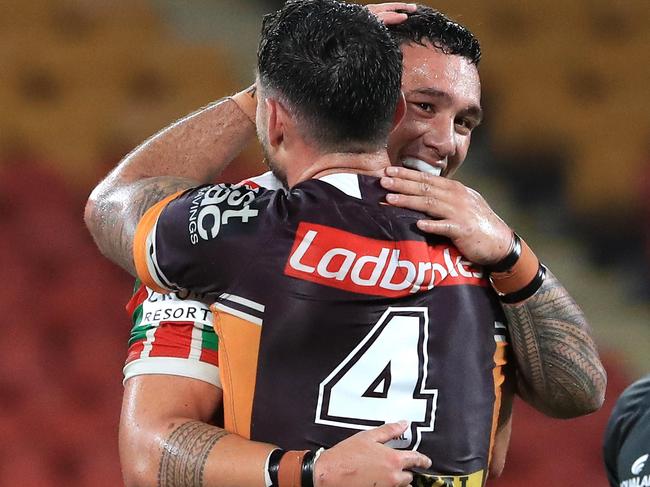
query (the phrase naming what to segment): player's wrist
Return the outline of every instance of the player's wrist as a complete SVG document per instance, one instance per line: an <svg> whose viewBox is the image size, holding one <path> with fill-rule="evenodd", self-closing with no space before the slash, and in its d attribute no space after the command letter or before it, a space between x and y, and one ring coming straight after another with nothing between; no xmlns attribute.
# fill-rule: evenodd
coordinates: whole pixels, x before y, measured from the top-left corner
<svg viewBox="0 0 650 487"><path fill-rule="evenodd" d="M265 487L278 487L278 473L280 461L285 452L285 451L279 448L276 448L270 452L266 460L264 469L265 479Z"/></svg>
<svg viewBox="0 0 650 487"><path fill-rule="evenodd" d="M529 247L517 234L513 232L513 242L509 252L500 262L484 267L487 273L492 286L499 296L502 302L509 303L514 303L522 301L534 295L541 286L545 277L546 269Z"/></svg>
<svg viewBox="0 0 650 487"><path fill-rule="evenodd" d="M314 487L315 483L315 477L314 470L316 462L324 449L322 448L314 452L310 450L300 451L286 451L278 448L272 451L267 458L265 465L265 483L266 487Z"/></svg>
<svg viewBox="0 0 650 487"><path fill-rule="evenodd" d="M256 93L257 89L255 83L246 89L230 97L230 98L254 125L256 122L257 98Z"/></svg>
<svg viewBox="0 0 650 487"><path fill-rule="evenodd" d="M484 268L488 274L495 273L501 273L510 270L521 256L521 239L514 231L510 231L511 239L506 254L498 262L485 265Z"/></svg>
<svg viewBox="0 0 650 487"><path fill-rule="evenodd" d="M302 487L316 487L316 478L315 469L316 463L322 453L326 449L321 448L314 452L310 452L311 454L309 457L305 455L305 459L303 463L302 470L303 475L302 480Z"/></svg>

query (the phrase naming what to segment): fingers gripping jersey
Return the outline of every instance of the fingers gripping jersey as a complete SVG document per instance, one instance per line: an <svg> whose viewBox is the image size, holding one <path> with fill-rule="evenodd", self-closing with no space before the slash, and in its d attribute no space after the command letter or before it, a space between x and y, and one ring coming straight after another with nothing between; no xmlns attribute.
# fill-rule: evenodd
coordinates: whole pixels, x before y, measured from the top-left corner
<svg viewBox="0 0 650 487"><path fill-rule="evenodd" d="M357 431L401 419L410 420L411 427L392 446L419 450L433 458L432 473L473 476L467 486L481 485L488 460L505 360L505 335L501 310L479 269L473 268L447 239L420 235L415 226L419 213L382 205L385 195L376 178L341 174L304 182L286 194L248 186L215 185L196 188L151 209L140 224L134 253L139 274L147 285L158 290L193 290L214 302L215 324L219 338L219 357L227 428L254 440L269 441L289 449L329 447Z"/></svg>

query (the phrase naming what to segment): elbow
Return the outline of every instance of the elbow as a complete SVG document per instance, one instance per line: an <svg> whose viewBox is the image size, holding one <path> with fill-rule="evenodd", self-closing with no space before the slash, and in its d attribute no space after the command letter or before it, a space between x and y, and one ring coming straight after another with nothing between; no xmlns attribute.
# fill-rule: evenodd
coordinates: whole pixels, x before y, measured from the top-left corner
<svg viewBox="0 0 650 487"><path fill-rule="evenodd" d="M126 487L147 487L147 484L142 481L142 480L137 478L134 476L129 474L128 472L123 469L122 473L123 477L124 485Z"/></svg>
<svg viewBox="0 0 650 487"><path fill-rule="evenodd" d="M590 414L596 412L601 409L604 403L605 398L606 382L606 378L603 382L602 387L597 390L585 401L584 410L582 415Z"/></svg>
<svg viewBox="0 0 650 487"><path fill-rule="evenodd" d="M100 236L102 220L102 215L100 211L102 201L106 199L105 191L102 189L104 184L99 184L92 192L89 196L84 209L84 214L83 216L85 225L95 241L99 243L101 240Z"/></svg>
<svg viewBox="0 0 650 487"><path fill-rule="evenodd" d="M138 418L139 422L123 412L119 432L119 455L123 480L126 487L158 487L158 473L161 457L160 443L161 429L154 423L147 422L147 418Z"/></svg>
<svg viewBox="0 0 650 487"><path fill-rule="evenodd" d="M109 207L108 203L110 199L110 188L105 187L107 182L103 181L92 190L84 208L84 223L95 241L99 245L102 241L102 230L106 227L106 223L109 211L116 209Z"/></svg>
<svg viewBox="0 0 650 487"><path fill-rule="evenodd" d="M493 461L492 463L488 469L488 478L491 480L497 479L502 476L501 475L503 472L503 467L505 466L505 462L495 465Z"/></svg>
<svg viewBox="0 0 650 487"><path fill-rule="evenodd" d="M493 480L499 478L502 474L504 469L505 463L505 455L503 458L496 460L491 461L488 470L488 479Z"/></svg>
<svg viewBox="0 0 650 487"><path fill-rule="evenodd" d="M134 276L136 275L131 253L132 236L126 229L132 229L132 223L126 210L130 207L126 195L128 190L113 183L105 181L99 184L89 196L84 209L84 222L96 245L101 254Z"/></svg>
<svg viewBox="0 0 650 487"><path fill-rule="evenodd" d="M550 416L557 419L573 419L591 414L597 412L602 406L604 401L604 397L602 398L590 398L585 400L578 404L574 404L569 408L559 408L556 410L551 412Z"/></svg>
<svg viewBox="0 0 650 487"><path fill-rule="evenodd" d="M601 409L604 403L607 384L607 375L602 365L599 369L598 373L594 374L593 380L585 387L580 395L581 397L575 400L575 409L574 413L571 417L577 417L587 415L595 412Z"/></svg>
<svg viewBox="0 0 650 487"><path fill-rule="evenodd" d="M155 454L156 450L155 445L148 443L141 438L133 437L137 435L129 435L129 438L121 438L120 445L120 455L122 475L125 487L156 487L158 478L159 456Z"/></svg>
<svg viewBox="0 0 650 487"><path fill-rule="evenodd" d="M601 409L605 401L606 379L604 379L601 387L594 391L584 402L582 410L580 416L590 414L596 412Z"/></svg>
<svg viewBox="0 0 650 487"><path fill-rule="evenodd" d="M600 410L604 403L606 386L606 379L603 374L603 379L597 383L583 389L552 404L547 404L541 409L547 416L558 419L572 419L591 414Z"/></svg>
<svg viewBox="0 0 650 487"><path fill-rule="evenodd" d="M92 193L86 203L84 210L84 223L91 234L95 239L95 215L96 201L93 197Z"/></svg>
<svg viewBox="0 0 650 487"><path fill-rule="evenodd" d="M523 388L519 391L526 402L548 417L556 419L572 419L591 414L601 409L604 403L607 384L607 377L605 369L600 362L593 362L591 367L579 375L547 381L545 391L533 391Z"/></svg>
<svg viewBox="0 0 650 487"><path fill-rule="evenodd" d="M133 465L126 465L122 464L122 474L125 487L156 487L156 482L150 476L145 473L150 469L147 467L143 468Z"/></svg>
<svg viewBox="0 0 650 487"><path fill-rule="evenodd" d="M594 395L594 403L593 401L594 408L592 412L599 410L603 405L605 400L607 384L607 374L604 368L601 363L600 372L600 379L597 384L595 388L596 391Z"/></svg>
<svg viewBox="0 0 650 487"><path fill-rule="evenodd" d="M560 404L548 404L541 407L537 407L538 410L547 416L554 419L574 419L591 414L599 410L603 406L604 399L596 398L588 398L579 402L572 402L568 404L564 402Z"/></svg>

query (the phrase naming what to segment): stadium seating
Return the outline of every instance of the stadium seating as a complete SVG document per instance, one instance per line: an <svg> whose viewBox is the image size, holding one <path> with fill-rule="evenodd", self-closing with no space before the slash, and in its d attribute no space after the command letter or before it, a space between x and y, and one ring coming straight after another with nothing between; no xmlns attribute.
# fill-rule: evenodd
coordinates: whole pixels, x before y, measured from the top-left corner
<svg viewBox="0 0 650 487"><path fill-rule="evenodd" d="M63 0L32 0L3 6L3 12L14 21L3 25L0 31L0 60L4 68L0 71L0 98L5 116L0 124L0 160L29 155L40 161L44 161L82 187L92 184L106 170L102 163L117 160L130 148L173 120L225 94L232 93L238 87L226 66L230 64L225 53L214 47L181 41L160 19L147 2L70 2Z"/></svg>
<svg viewBox="0 0 650 487"><path fill-rule="evenodd" d="M646 61L650 13L644 1L617 2L559 1L533 2L501 1L496 4L477 1L458 3L444 0L429 3L446 12L463 14L457 17L476 31L482 41L484 56L481 68L489 110L487 116L495 148L503 154L510 149L528 146L559 145L568 149L568 198L577 214L595 213L614 202L629 208L634 207L636 195L630 190L638 178L650 135L650 119L647 115L650 97L646 82L650 77L650 64Z"/></svg>

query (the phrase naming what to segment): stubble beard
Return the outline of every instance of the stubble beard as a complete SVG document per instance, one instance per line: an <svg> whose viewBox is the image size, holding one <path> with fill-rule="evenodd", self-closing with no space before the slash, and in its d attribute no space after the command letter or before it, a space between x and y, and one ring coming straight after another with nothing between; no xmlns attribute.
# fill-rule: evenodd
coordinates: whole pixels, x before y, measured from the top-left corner
<svg viewBox="0 0 650 487"><path fill-rule="evenodd" d="M274 176L280 181L284 188L288 188L287 176L286 171L277 164L270 155L264 143L262 143L262 148L264 157L263 160L264 164L268 167Z"/></svg>

